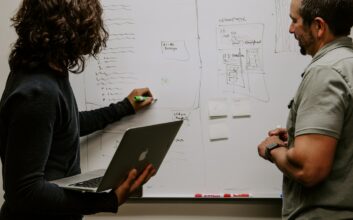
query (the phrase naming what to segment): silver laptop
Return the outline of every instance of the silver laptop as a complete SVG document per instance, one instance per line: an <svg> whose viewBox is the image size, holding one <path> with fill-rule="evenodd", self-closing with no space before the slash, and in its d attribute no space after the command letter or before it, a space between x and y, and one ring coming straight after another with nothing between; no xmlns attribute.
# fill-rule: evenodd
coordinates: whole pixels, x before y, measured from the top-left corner
<svg viewBox="0 0 353 220"><path fill-rule="evenodd" d="M123 182L131 169L136 168L139 174L150 162L156 170L158 170L172 143L183 122L184 121L175 121L165 123L133 128L128 129L124 134L122 139L107 169L96 170L66 178L50 181L64 188L85 191L99 192L115 188Z"/></svg>

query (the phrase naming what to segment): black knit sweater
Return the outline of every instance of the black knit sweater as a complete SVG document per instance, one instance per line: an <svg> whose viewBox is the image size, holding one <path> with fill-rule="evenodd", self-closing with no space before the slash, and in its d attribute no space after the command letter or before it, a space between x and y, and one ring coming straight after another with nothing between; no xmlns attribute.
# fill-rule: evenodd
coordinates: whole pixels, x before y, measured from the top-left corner
<svg viewBox="0 0 353 220"><path fill-rule="evenodd" d="M117 212L118 206L117 198L114 193L84 193L62 189L48 181L80 173L80 160L79 137L104 128L108 124L114 122L127 115L134 113L134 109L127 99L107 107L91 111L79 112L70 84L68 77L61 76L47 68L43 67L30 70L21 70L10 73L0 104L0 154L2 163L4 196L5 202L1 209L0 220L11 219L81 219L82 215L100 212Z"/></svg>

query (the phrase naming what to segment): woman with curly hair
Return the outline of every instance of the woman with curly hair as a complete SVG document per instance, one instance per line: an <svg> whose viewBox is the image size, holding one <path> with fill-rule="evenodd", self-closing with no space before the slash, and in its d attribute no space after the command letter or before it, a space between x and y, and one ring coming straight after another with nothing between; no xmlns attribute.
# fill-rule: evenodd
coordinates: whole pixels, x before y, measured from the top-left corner
<svg viewBox="0 0 353 220"><path fill-rule="evenodd" d="M136 170L132 170L125 181L110 192L98 193L85 193L63 189L48 181L74 175L80 173L80 161L79 138L103 128L127 115L133 114L138 110L151 104L153 98L148 88L135 89L122 101L104 108L79 113L69 80L69 73L81 73L85 68L85 59L91 56L95 57L106 44L108 34L103 25L102 16L102 8L98 0L23 0L22 4L17 13L12 19L18 38L9 57L10 72L0 104L0 154L2 163L4 196L5 200L0 215L0 220L25 219L66 219L82 219L83 215L101 212L117 212L119 206L125 201L129 194L146 182L155 173L155 169L150 165L137 177ZM132 101L135 95L146 95L150 97L146 101L139 103Z"/></svg>

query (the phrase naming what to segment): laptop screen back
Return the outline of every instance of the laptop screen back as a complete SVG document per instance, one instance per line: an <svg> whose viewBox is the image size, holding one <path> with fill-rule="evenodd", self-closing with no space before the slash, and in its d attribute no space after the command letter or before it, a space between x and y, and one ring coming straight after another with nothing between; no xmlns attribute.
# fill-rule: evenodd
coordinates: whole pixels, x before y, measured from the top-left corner
<svg viewBox="0 0 353 220"><path fill-rule="evenodd" d="M136 168L139 174L150 162L156 170L158 170L183 122L184 121L175 121L171 122L128 129L125 133L117 149L97 190L97 192L115 188L126 178L128 173L131 169Z"/></svg>

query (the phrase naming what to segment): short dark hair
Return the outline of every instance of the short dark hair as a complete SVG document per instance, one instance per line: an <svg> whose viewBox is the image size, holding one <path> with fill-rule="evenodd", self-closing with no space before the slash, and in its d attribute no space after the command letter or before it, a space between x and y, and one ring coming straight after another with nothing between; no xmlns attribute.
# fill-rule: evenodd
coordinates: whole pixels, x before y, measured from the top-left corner
<svg viewBox="0 0 353 220"><path fill-rule="evenodd" d="M11 70L18 68L35 67L41 65L47 65L53 69L64 74L68 72L79 73L83 71L85 67L85 57L86 55L95 57L106 44L108 34L104 27L102 16L103 10L100 4L99 0L23 0L23 1L17 13L12 19L18 38L12 49L9 59L9 63Z"/></svg>
<svg viewBox="0 0 353 220"><path fill-rule="evenodd" d="M302 0L301 8L299 12L303 20L304 24L310 25L316 17L320 17L325 20L329 27L332 33L336 36L346 36L350 34L351 28L353 25L353 0Z"/></svg>

